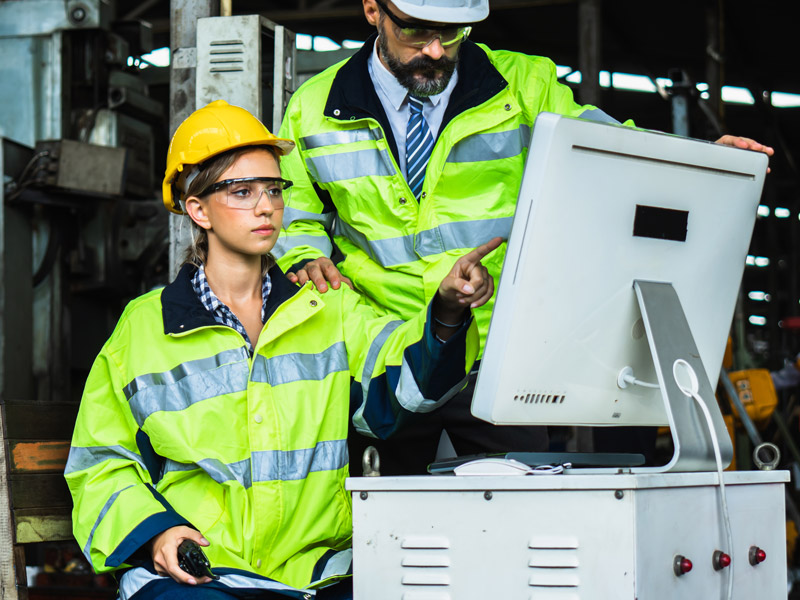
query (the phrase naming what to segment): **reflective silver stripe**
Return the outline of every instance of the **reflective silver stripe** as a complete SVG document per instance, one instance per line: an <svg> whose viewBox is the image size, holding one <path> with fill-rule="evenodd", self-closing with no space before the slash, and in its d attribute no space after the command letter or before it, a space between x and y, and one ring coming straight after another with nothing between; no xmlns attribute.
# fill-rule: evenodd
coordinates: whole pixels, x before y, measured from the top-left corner
<svg viewBox="0 0 800 600"><path fill-rule="evenodd" d="M282 225L284 230L288 229L291 224L295 221L313 221L322 223L326 230L331 230L335 216L335 212L321 213L317 213L291 208L287 206L284 209L284 217Z"/></svg>
<svg viewBox="0 0 800 600"><path fill-rule="evenodd" d="M318 442L314 448L286 451L267 451L253 452L252 456L253 464L253 482L304 480L312 472L340 470L348 464L348 453L346 440Z"/></svg>
<svg viewBox="0 0 800 600"><path fill-rule="evenodd" d="M362 388L363 400L362 408L366 405L370 383L373 376L376 363L381 350L389 337L404 321L400 320L388 322L373 341L370 346L362 373L362 379L361 384Z"/></svg>
<svg viewBox="0 0 800 600"><path fill-rule="evenodd" d="M115 446L79 447L71 446L65 469L65 475L75 472L91 468L108 460L116 459L129 460L135 462L146 469L144 462L140 455L119 445Z"/></svg>
<svg viewBox="0 0 800 600"><path fill-rule="evenodd" d="M465 377L457 384L445 393L441 398L435 399L428 399L424 397L419 389L410 366L403 359L398 385L395 392L398 402L402 407L410 412L421 413L425 413L430 412L440 407L462 389L468 377L465 372Z"/></svg>
<svg viewBox="0 0 800 600"><path fill-rule="evenodd" d="M416 261L418 257L414 251L414 239L413 235L370 241L360 232L340 218L336 222L334 233L345 237L360 248L376 262L384 267Z"/></svg>
<svg viewBox="0 0 800 600"><path fill-rule="evenodd" d="M311 597L316 595L315 590L310 590L299 588L294 588L276 581L270 580L266 578L262 579L239 574L232 575L222 575L219 582L231 588L255 588L264 590L285 591L295 590L299 592L307 594Z"/></svg>
<svg viewBox="0 0 800 600"><path fill-rule="evenodd" d="M350 574L352 567L352 561L353 553L352 548L338 552L330 557L326 562L322 572L318 580L314 583L323 581L332 577L340 576Z"/></svg>
<svg viewBox="0 0 800 600"><path fill-rule="evenodd" d="M234 480L239 482L246 488L251 487L251 462L249 458L244 460L226 464L216 459L205 459L198 461L198 464L212 479L221 484L225 482Z"/></svg>
<svg viewBox="0 0 800 600"><path fill-rule="evenodd" d="M482 244L497 236L507 239L510 234L513 217L500 217L502 218L446 223L432 229L423 231L415 236L411 235L374 241L368 241L365 235L340 219L336 223L335 234L344 236L367 254L375 261L385 267L412 262L421 257L429 256L451 250L470 249Z"/></svg>
<svg viewBox="0 0 800 600"><path fill-rule="evenodd" d="M123 390L126 397L129 401L138 392L148 387L173 384L194 373L212 370L222 365L247 359L246 351L242 348L224 351L216 355L183 363L166 372L140 375L128 384Z"/></svg>
<svg viewBox="0 0 800 600"><path fill-rule="evenodd" d="M428 256L452 250L465 249L471 249L499 236L505 239L509 237L514 217L500 217L502 218L445 223L434 229L421 232L417 237L416 250L419 256Z"/></svg>
<svg viewBox="0 0 800 600"><path fill-rule="evenodd" d="M223 585L235 589L257 589L269 591L293 591L308 594L309 598L315 596L316 591L299 588L293 588L282 583L255 575L250 576L242 574L222 574L218 582ZM141 567L137 567L125 572L120 581L118 600L130 600L132 596L149 583L158 580L169 579L152 573Z"/></svg>
<svg viewBox="0 0 800 600"><path fill-rule="evenodd" d="M93 526L83 551L84 556L86 557L90 564L92 564L90 551L94 534L97 528L119 495L128 489L129 489L135 486L133 484L115 492L107 501L102 508L94 525Z"/></svg>
<svg viewBox="0 0 800 600"><path fill-rule="evenodd" d="M528 146L532 131L528 125L522 124L518 129L507 131L471 135L459 141L451 150L446 162L450 163L481 162L508 158L518 155Z"/></svg>
<svg viewBox="0 0 800 600"><path fill-rule="evenodd" d="M367 398L369 394L369 385L375 370L375 363L378 362L378 356L386 341L395 329L402 325L404 321L389 321L384 327L378 335L373 341L367 353L367 360L361 375L361 391L363 398L361 405L357 408L352 420L353 425L360 434L372 437L377 437L374 432L370 429L364 416L364 411L367 406ZM421 395L417 389L417 394ZM413 401L408 400L409 404ZM405 358L402 363L405 364Z"/></svg>
<svg viewBox="0 0 800 600"><path fill-rule="evenodd" d="M384 133L379 129L362 128L353 130L341 131L335 131L317 134L300 138L300 145L303 150L309 150L325 146L361 142L359 141L377 140L382 139Z"/></svg>
<svg viewBox="0 0 800 600"><path fill-rule="evenodd" d="M146 585L152 581L166 578L151 573L142 567L139 567L126 571L121 578L118 593L119 600L128 600L137 592Z"/></svg>
<svg viewBox="0 0 800 600"><path fill-rule="evenodd" d="M393 166L386 150L366 149L356 151L331 154L307 158L306 164L314 180L320 183L327 183L361 177L380 176L387 176L394 175L396 171Z"/></svg>
<svg viewBox="0 0 800 600"><path fill-rule="evenodd" d="M436 399L426 399L419 389L417 382L409 365L403 359L398 384L394 394L400 404L406 411L417 413L428 413L438 408L462 390L468 379L467 375L440 398ZM361 434L371 437L378 437L371 430L363 415L366 405L364 401L352 417L352 421L356 430Z"/></svg>
<svg viewBox="0 0 800 600"><path fill-rule="evenodd" d="M350 370L344 342L338 342L319 353L312 354L294 353L267 358L261 355L256 355L251 376L251 381L268 383L274 386L299 381L320 381L332 373Z"/></svg>
<svg viewBox="0 0 800 600"><path fill-rule="evenodd" d="M272 250L272 254L278 258L281 257L291 250L301 246L309 246L317 249L325 256L330 256L334 250L331 241L327 236L297 235L280 235L278 240Z"/></svg>
<svg viewBox="0 0 800 600"><path fill-rule="evenodd" d="M620 122L609 115L600 109L594 108L596 109L589 109L580 114L579 118L596 121L599 122L615 124L620 124Z"/></svg>
<svg viewBox="0 0 800 600"><path fill-rule="evenodd" d="M363 415L366 407L366 403L362 402L353 415L351 419L355 429L360 434L369 437L376 438L378 437L370 428Z"/></svg>
<svg viewBox="0 0 800 600"><path fill-rule="evenodd" d="M201 468L195 463L181 463L167 458L162 465L162 474L161 472L162 479L165 474L172 472L182 472L198 470Z"/></svg>
<svg viewBox="0 0 800 600"><path fill-rule="evenodd" d="M147 418L155 412L182 410L200 401L227 394L245 391L247 387L249 368L245 348L225 351L215 356L184 363L167 372L141 375L125 387L125 394L136 422L141 427Z"/></svg>
<svg viewBox="0 0 800 600"><path fill-rule="evenodd" d="M219 484L229 481L236 481L246 488L250 488L253 482L304 480L310 472L338 470L346 466L348 462L348 452L345 440L319 442L314 448L286 451L257 451L252 453L252 458L227 464L215 459L205 459L190 464L167 460L165 464L165 473L201 469Z"/></svg>
<svg viewBox="0 0 800 600"><path fill-rule="evenodd" d="M232 463L224 463L216 459L203 459L196 463L182 463L169 459L165 462L164 469L164 473L196 470L201 469L207 473L213 480L220 484L230 481L236 481L246 488L251 487L251 468L250 459L246 459Z"/></svg>

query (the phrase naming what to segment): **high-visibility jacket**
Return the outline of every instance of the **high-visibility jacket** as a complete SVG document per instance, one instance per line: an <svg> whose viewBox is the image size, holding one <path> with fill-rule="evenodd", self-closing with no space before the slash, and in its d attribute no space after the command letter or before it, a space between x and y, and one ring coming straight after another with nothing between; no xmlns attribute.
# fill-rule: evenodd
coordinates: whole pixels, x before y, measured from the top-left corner
<svg viewBox="0 0 800 600"><path fill-rule="evenodd" d="M273 286L268 300L266 321L251 357L243 337L233 329L218 324L203 306L190 285L194 267L184 267L173 284L132 300L95 362L86 383L65 474L74 502L73 533L97 573L132 566L121 579L120 594L125 599L156 578L145 544L156 534L178 524L194 527L211 542L204 552L224 585L236 588L299 590L325 583L347 572L351 531L351 506L343 484L348 473L347 437L350 406L355 412L354 420L363 432L386 437L411 413L433 410L462 386L478 352L477 328L469 322L444 344L433 338L425 309L406 323L378 315L346 286L320 295L310 283L299 289L275 266L270 272Z"/></svg>
<svg viewBox="0 0 800 600"><path fill-rule="evenodd" d="M374 35L353 57L324 71L304 84L292 97L278 135L297 141L297 150L282 160L282 173L295 184L283 220L285 232L274 249L283 270L294 270L309 260L332 253L331 237L345 258L338 266L373 306L407 319L430 301L456 256L498 235L508 238L535 116L544 111L616 123L598 108L575 104L570 88L557 82L555 65L549 59L505 51L494 51L466 40L461 46L457 84L453 91L429 161L420 200L415 199L398 165L395 139L370 77L367 64L373 50ZM496 281L500 275L506 244L482 261ZM494 300L474 312L484 340Z"/></svg>

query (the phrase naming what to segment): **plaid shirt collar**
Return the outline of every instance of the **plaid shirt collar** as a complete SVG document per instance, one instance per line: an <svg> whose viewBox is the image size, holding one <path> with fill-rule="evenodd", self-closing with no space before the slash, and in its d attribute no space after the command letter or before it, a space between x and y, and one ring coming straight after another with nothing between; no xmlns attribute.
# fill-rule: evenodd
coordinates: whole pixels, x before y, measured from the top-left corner
<svg viewBox="0 0 800 600"><path fill-rule="evenodd" d="M252 356L254 348L243 325L230 308L220 301L209 286L203 265L199 266L192 279L192 287L203 305L213 316L217 323L230 327L240 333L245 340L248 350ZM262 298L261 321L265 321L267 301L272 287L269 275L265 273L262 283Z"/></svg>

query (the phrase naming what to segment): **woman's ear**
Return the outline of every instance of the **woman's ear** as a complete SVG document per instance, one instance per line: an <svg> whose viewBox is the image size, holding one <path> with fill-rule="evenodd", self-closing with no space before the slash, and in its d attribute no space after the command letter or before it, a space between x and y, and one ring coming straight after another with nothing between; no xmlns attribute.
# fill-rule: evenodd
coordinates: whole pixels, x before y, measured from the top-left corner
<svg viewBox="0 0 800 600"><path fill-rule="evenodd" d="M208 214L202 201L197 196L190 196L185 201L185 209L190 218L200 227L207 230L211 230L211 226Z"/></svg>

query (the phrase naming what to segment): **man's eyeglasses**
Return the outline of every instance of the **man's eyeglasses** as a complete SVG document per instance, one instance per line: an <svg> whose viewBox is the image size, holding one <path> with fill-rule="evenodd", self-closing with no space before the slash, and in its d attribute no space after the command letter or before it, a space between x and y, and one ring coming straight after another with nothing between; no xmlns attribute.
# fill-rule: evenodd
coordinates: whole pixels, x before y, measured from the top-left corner
<svg viewBox="0 0 800 600"><path fill-rule="evenodd" d="M388 16L395 26L394 31L399 42L410 47L424 48L438 38L443 48L449 48L461 42L467 38L472 28L468 26L433 26L421 27L421 23L414 23L402 20L397 15L393 14L382 0L375 0L383 12Z"/></svg>
<svg viewBox="0 0 800 600"><path fill-rule="evenodd" d="M214 183L198 196L202 197L217 192L216 199L232 208L252 210L257 206L262 194L266 195L273 209L278 210L284 208L293 182L282 178L264 177L251 177L225 180Z"/></svg>

